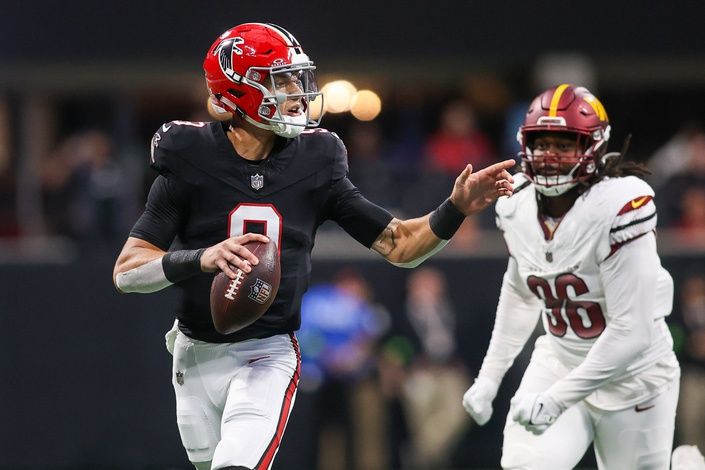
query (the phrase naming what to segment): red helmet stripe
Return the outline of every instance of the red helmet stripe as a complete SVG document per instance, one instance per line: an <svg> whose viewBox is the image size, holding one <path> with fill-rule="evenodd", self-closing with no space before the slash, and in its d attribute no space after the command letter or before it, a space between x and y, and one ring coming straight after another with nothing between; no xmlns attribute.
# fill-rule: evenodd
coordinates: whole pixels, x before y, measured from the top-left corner
<svg viewBox="0 0 705 470"><path fill-rule="evenodd" d="M557 117L557 111L560 100L564 92L570 85L568 84L560 84L556 89L551 100L549 111L549 117Z"/></svg>

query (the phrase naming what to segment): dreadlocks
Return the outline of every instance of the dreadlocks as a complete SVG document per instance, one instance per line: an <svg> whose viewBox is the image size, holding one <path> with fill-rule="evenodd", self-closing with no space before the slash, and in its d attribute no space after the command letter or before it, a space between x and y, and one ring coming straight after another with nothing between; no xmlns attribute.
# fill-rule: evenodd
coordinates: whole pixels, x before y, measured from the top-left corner
<svg viewBox="0 0 705 470"><path fill-rule="evenodd" d="M596 178L592 179L588 184L593 185L607 177L614 177L635 176L644 180L651 172L644 164L624 159L628 149L631 138L631 133L626 138L622 148L621 152L606 153L601 159L596 174Z"/></svg>

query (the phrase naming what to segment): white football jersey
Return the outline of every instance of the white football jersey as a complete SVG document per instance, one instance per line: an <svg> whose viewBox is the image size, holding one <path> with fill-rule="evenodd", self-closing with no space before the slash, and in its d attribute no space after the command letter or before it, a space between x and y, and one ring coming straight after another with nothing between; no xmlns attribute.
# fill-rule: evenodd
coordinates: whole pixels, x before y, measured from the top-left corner
<svg viewBox="0 0 705 470"><path fill-rule="evenodd" d="M519 278L513 283L542 301L542 320L548 342L567 371L580 364L610 322L610 312L606 301L599 266L624 244L654 231L657 217L653 190L646 182L633 176L606 179L596 184L579 197L557 225L549 223L539 217L535 190L524 174L514 175L516 191L512 197L499 199L496 205L498 227L502 230L510 255L516 260ZM679 368L672 351L672 338L662 318L671 313L674 283L668 272L659 265L655 302L649 316L653 321L651 344L623 371L588 397L587 402L604 409L618 409L636 402L678 376Z"/></svg>

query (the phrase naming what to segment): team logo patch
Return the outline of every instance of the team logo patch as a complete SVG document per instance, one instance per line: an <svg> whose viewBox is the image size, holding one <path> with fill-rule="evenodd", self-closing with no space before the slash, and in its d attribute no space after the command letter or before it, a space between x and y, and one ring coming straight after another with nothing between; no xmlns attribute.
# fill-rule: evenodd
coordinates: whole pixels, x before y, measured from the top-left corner
<svg viewBox="0 0 705 470"><path fill-rule="evenodd" d="M161 139L161 135L159 133L155 133L152 140L151 145L150 153L151 157L151 162L154 163L155 161L155 150L159 147L159 143Z"/></svg>
<svg viewBox="0 0 705 470"><path fill-rule="evenodd" d="M631 206L634 210L638 208L648 201L650 199L649 195L641 198L631 201Z"/></svg>
<svg viewBox="0 0 705 470"><path fill-rule="evenodd" d="M253 175L251 175L251 187L256 190L260 190L263 186L264 179L263 175L257 174Z"/></svg>
<svg viewBox="0 0 705 470"><path fill-rule="evenodd" d="M175 374L176 381L178 385L182 386L184 383L184 373L180 371L177 371Z"/></svg>
<svg viewBox="0 0 705 470"><path fill-rule="evenodd" d="M272 286L258 278L253 286L250 287L250 292L248 298L260 304L264 304L269 298L272 292Z"/></svg>

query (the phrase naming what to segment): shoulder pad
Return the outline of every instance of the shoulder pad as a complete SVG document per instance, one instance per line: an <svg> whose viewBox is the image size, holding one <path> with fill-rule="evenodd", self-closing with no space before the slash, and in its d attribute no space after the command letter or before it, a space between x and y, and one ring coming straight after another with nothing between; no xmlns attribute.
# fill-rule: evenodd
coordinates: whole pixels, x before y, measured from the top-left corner
<svg viewBox="0 0 705 470"><path fill-rule="evenodd" d="M151 158L150 165L162 174L168 171L170 160L169 155L192 147L203 140L205 135L205 131L209 123L205 122L196 122L175 120L164 124L155 132L151 142Z"/></svg>
<svg viewBox="0 0 705 470"><path fill-rule="evenodd" d="M656 229L657 217L656 207L654 201L654 191L647 182L633 176L619 178L612 178L597 184L594 189L599 189L595 196L609 199L602 205L606 209L605 216L610 218L610 227L609 240L612 247L618 246Z"/></svg>
<svg viewBox="0 0 705 470"><path fill-rule="evenodd" d="M525 189L530 185L531 185L531 181L525 173L520 172L513 175L514 181L514 188L513 195L514 195Z"/></svg>
<svg viewBox="0 0 705 470"><path fill-rule="evenodd" d="M511 216L526 198L534 197L534 191L530 189L531 185L531 182L525 174L520 172L513 175L514 181L514 191L511 197L502 197L498 198L495 207L496 213L498 217L504 217Z"/></svg>
<svg viewBox="0 0 705 470"><path fill-rule="evenodd" d="M314 145L317 151L311 152L307 152L307 154L314 155L321 154L332 166L332 180L335 181L347 175L348 171L348 157L347 150L343 142L338 135L323 128L315 128L311 129L306 129L301 135L303 141L310 145Z"/></svg>

